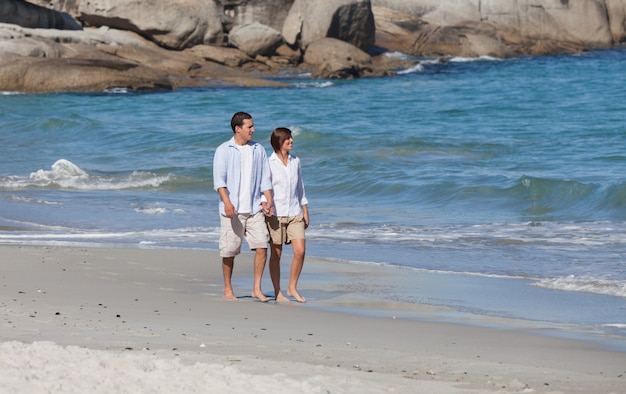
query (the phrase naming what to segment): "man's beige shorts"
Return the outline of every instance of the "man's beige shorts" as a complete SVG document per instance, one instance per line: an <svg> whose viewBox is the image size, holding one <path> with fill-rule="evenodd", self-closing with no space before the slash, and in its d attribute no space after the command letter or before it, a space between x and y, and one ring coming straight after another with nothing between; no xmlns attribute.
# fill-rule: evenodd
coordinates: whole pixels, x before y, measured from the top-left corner
<svg viewBox="0 0 626 394"><path fill-rule="evenodd" d="M266 217L267 226L272 243L276 245L290 244L293 239L305 239L305 225L303 215L301 214L292 217L282 216L278 217L274 216L270 217Z"/></svg>
<svg viewBox="0 0 626 394"><path fill-rule="evenodd" d="M265 217L264 212L260 211L253 215L245 214L237 214L232 220L220 214L220 225L221 223L219 246L221 257L233 257L240 254L244 236L251 250L267 248L269 240L268 232L265 223Z"/></svg>

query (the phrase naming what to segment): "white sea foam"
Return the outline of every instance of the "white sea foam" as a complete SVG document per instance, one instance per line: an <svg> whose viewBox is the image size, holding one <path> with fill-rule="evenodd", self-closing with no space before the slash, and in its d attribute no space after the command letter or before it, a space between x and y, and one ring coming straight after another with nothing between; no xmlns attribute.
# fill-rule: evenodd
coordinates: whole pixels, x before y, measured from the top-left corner
<svg viewBox="0 0 626 394"><path fill-rule="evenodd" d="M626 298L626 285L625 283L607 279L588 277L578 277L574 275L568 275L570 276L555 278L546 278L533 283L534 286L551 289L568 291L593 293Z"/></svg>
<svg viewBox="0 0 626 394"><path fill-rule="evenodd" d="M128 93L129 92L129 88L125 87L112 87L114 88L109 88L104 90L105 93L122 94Z"/></svg>
<svg viewBox="0 0 626 394"><path fill-rule="evenodd" d="M119 190L136 188L157 187L166 182L172 180L172 175L159 175L144 171L134 171L129 174L111 176L97 175L91 174L70 161L65 159L59 159L52 165L50 170L40 169L31 173L28 177L18 176L10 176L0 178L0 188L13 189L23 189L28 187L73 189L80 190Z"/></svg>
<svg viewBox="0 0 626 394"><path fill-rule="evenodd" d="M453 243L489 245L521 244L542 246L555 245L571 248L585 248L589 246L617 245L626 243L622 235L626 229L621 225L610 222L599 221L584 223L555 223L551 222L541 223L530 222L526 223L490 223L478 225L429 226L419 227L393 225L367 226L356 223L336 223L329 225L322 225L308 230L307 235L313 238L324 239L336 239L346 242L373 243L413 243L417 242L434 243Z"/></svg>
<svg viewBox="0 0 626 394"><path fill-rule="evenodd" d="M293 136L298 136L303 132L304 128L300 126L294 125L293 126L289 126L289 128L292 132Z"/></svg>
<svg viewBox="0 0 626 394"><path fill-rule="evenodd" d="M396 51L392 51L394 52L387 52L383 55L391 58L408 59L410 56L404 53Z"/></svg>
<svg viewBox="0 0 626 394"><path fill-rule="evenodd" d="M17 201L29 203L33 203L49 205L60 205L60 203L52 201L42 200L43 199L32 198L20 196L10 196L9 198L14 201Z"/></svg>
<svg viewBox="0 0 626 394"><path fill-rule="evenodd" d="M453 57L448 60L451 62L465 62L484 61L501 61L502 59L490 56L480 56L478 57Z"/></svg>
<svg viewBox="0 0 626 394"><path fill-rule="evenodd" d="M295 84L296 87L301 88L309 88L314 87L321 88L325 88L329 87L334 86L334 83L330 81L326 81L320 82L314 81L316 82L304 82Z"/></svg>
<svg viewBox="0 0 626 394"><path fill-rule="evenodd" d="M149 215L157 215L164 214L168 212L169 212L167 208L160 206L149 206L145 207L139 207L135 208L135 212L141 213Z"/></svg>
<svg viewBox="0 0 626 394"><path fill-rule="evenodd" d="M396 73L401 75L405 74L409 74L413 73L420 72L424 71L424 67L423 64L419 63L407 69L401 70Z"/></svg>
<svg viewBox="0 0 626 394"><path fill-rule="evenodd" d="M201 227L195 227L168 229L154 229L142 231L88 231L75 229L49 228L41 226L35 231L24 232L20 231L6 231L0 232L0 243L8 245L18 244L27 245L101 247L114 244L133 245L153 245L159 247L176 247L180 245L184 247L195 247L199 244L204 245L218 242L219 236L219 228ZM28 227L35 227L34 224Z"/></svg>

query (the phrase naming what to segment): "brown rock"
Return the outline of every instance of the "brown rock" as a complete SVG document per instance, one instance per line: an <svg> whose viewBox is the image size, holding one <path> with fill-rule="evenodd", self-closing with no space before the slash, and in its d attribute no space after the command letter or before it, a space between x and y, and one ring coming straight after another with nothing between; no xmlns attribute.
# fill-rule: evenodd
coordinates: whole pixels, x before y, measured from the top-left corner
<svg viewBox="0 0 626 394"><path fill-rule="evenodd" d="M239 67L246 63L253 61L253 59L237 49L233 48L202 45L198 45L183 51L200 57L208 61L214 62L232 67Z"/></svg>
<svg viewBox="0 0 626 394"><path fill-rule="evenodd" d="M38 6L24 1L16 0L2 0L0 3L0 22L5 23L15 24L26 27L33 28L79 30L83 28L73 18L65 13Z"/></svg>
<svg viewBox="0 0 626 394"><path fill-rule="evenodd" d="M282 35L287 44L305 49L313 42L327 37L345 41L365 51L369 49L374 43L375 37L375 29L374 18L369 0L296 0L290 10L282 29Z"/></svg>
<svg viewBox="0 0 626 394"><path fill-rule="evenodd" d="M30 37L23 37L10 40L4 40L0 41L0 53L7 55L14 55L32 57L53 58L60 57L62 50L59 45L54 42L49 42L44 40L40 40Z"/></svg>
<svg viewBox="0 0 626 394"><path fill-rule="evenodd" d="M484 55L506 57L524 54L571 53L594 48L606 48L625 40L626 0L536 0L532 1L492 0L477 2L470 1L408 0L372 0L372 9L375 16L378 46L420 56L437 56L446 55L475 57Z"/></svg>
<svg viewBox="0 0 626 394"><path fill-rule="evenodd" d="M3 90L31 93L61 92L65 91L78 92L100 92L112 89L120 88L138 91L171 90L173 87L165 73L129 62L112 60L67 58L50 59L14 56L9 56L0 60L0 85Z"/></svg>
<svg viewBox="0 0 626 394"><path fill-rule="evenodd" d="M304 55L304 62L316 67L317 71L313 75L316 77L336 79L350 79L362 76L366 70L371 71L372 69L371 57L366 53L354 46L350 44L340 40L332 38L325 38L312 42L307 48Z"/></svg>
<svg viewBox="0 0 626 394"><path fill-rule="evenodd" d="M122 30L133 31L166 48L175 49L181 49L200 44L221 44L223 40L223 31L221 21L222 8L214 1L204 0L179 0L157 1L133 0L116 1L104 0L31 0L33 2L66 12L73 16L85 26L106 26Z"/></svg>
<svg viewBox="0 0 626 394"><path fill-rule="evenodd" d="M332 38L323 38L311 43L307 48L304 55L304 62L316 66L318 66L333 59L340 61L348 62L356 64L371 64L371 58L368 54L356 47L346 42Z"/></svg>
<svg viewBox="0 0 626 394"><path fill-rule="evenodd" d="M229 34L229 43L251 57L255 57L258 55L271 55L282 43L282 38L280 33L271 27L256 22L251 24L239 25L232 29Z"/></svg>

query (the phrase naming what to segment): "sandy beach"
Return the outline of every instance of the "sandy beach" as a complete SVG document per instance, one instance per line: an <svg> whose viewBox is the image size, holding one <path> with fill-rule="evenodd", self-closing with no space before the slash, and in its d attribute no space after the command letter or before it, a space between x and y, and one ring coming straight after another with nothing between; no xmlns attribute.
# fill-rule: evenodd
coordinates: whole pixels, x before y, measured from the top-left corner
<svg viewBox="0 0 626 394"><path fill-rule="evenodd" d="M539 333L529 325L514 323L486 325L471 321L461 324L428 317L443 312L432 307L380 301L366 295L379 279L389 284L403 279L377 266L362 266L308 258L300 289L308 303L261 303L248 296L252 282L252 255L243 253L236 261L233 282L239 302L223 302L221 264L217 252L202 250L111 249L65 247L2 246L0 292L2 311L0 342L0 393L242 393L247 392L312 393L626 393L626 352L598 343ZM263 292L272 294L266 270ZM347 313L351 308L361 313Z"/></svg>

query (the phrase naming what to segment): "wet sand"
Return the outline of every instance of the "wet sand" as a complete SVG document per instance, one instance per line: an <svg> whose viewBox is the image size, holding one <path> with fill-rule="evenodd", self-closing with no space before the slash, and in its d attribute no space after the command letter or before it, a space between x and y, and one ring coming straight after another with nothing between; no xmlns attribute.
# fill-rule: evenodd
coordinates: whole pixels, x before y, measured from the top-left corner
<svg viewBox="0 0 626 394"><path fill-rule="evenodd" d="M238 302L222 301L222 278L220 258L216 252L195 250L111 249L64 247L0 246L1 261L0 300L2 311L0 343L0 391L16 393L77 392L191 392L364 393L396 392L461 393L523 392L554 393L618 393L626 391L626 352L602 344L541 332L530 323L512 321L483 324L446 310L426 305L386 301L376 296L378 283L402 282L402 275L379 267L307 258L300 288L308 303L261 303L248 296L252 282L252 256L246 253L237 258L233 281ZM270 297L269 273L265 271L264 292ZM455 315L454 323L441 318L448 313Z"/></svg>

